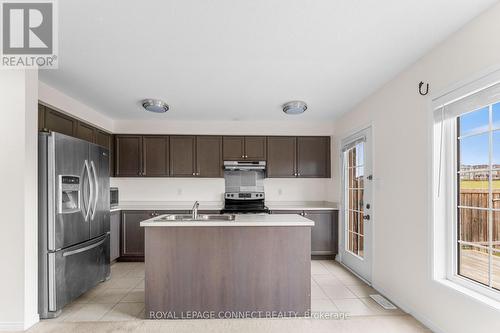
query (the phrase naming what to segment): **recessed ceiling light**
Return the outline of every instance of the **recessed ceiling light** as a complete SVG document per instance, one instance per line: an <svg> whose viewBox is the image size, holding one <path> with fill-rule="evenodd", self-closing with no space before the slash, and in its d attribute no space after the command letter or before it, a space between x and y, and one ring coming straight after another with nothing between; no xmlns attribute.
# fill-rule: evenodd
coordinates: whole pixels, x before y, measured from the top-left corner
<svg viewBox="0 0 500 333"><path fill-rule="evenodd" d="M146 99L141 102L144 109L151 112L158 113L164 113L168 111L169 107L167 103L161 100L155 99Z"/></svg>
<svg viewBox="0 0 500 333"><path fill-rule="evenodd" d="M290 115L294 115L301 114L307 110L307 105L305 102L301 101L290 101L292 102L288 102L283 105L283 112Z"/></svg>

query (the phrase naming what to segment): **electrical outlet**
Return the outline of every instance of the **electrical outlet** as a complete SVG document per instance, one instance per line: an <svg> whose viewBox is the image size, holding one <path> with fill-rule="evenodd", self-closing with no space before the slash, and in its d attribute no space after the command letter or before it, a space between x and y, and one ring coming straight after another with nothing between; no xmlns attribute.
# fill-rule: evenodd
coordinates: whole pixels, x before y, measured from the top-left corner
<svg viewBox="0 0 500 333"><path fill-rule="evenodd" d="M279 188L278 191L278 195L280 195L281 196L283 192L281 188Z"/></svg>
<svg viewBox="0 0 500 333"><path fill-rule="evenodd" d="M181 190L183 189L179 188L177 190L177 195L180 196L181 196L183 191Z"/></svg>

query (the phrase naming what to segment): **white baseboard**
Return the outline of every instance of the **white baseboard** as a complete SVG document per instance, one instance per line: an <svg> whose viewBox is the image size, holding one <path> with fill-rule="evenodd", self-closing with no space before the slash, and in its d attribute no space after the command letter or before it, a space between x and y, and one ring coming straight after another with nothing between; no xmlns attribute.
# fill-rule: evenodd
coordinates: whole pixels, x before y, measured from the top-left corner
<svg viewBox="0 0 500 333"><path fill-rule="evenodd" d="M26 330L38 323L40 320L39 314L37 313L30 318L30 319L25 321L24 326L24 330Z"/></svg>
<svg viewBox="0 0 500 333"><path fill-rule="evenodd" d="M416 310L399 299L399 297L395 296L388 292L383 288L379 286L375 283L375 284L371 285L384 296L401 309L405 312L411 315L423 324L433 332L438 333L445 333L445 331L433 322L427 318L419 314Z"/></svg>
<svg viewBox="0 0 500 333"><path fill-rule="evenodd" d="M25 330L24 326L25 328L24 322L0 322L0 331L23 331Z"/></svg>
<svg viewBox="0 0 500 333"><path fill-rule="evenodd" d="M39 322L39 315L37 314L28 320L24 322L0 322L0 331L24 331L28 329L34 325Z"/></svg>

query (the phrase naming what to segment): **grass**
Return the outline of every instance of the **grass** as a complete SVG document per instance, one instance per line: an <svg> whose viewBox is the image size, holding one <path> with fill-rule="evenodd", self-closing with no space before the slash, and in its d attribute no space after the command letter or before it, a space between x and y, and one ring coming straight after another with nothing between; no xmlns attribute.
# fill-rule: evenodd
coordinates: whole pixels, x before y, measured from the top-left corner
<svg viewBox="0 0 500 333"><path fill-rule="evenodd" d="M486 180L461 180L460 185L461 189L481 189L488 190L488 181ZM496 180L492 182L493 188L494 189L500 189L500 180Z"/></svg>

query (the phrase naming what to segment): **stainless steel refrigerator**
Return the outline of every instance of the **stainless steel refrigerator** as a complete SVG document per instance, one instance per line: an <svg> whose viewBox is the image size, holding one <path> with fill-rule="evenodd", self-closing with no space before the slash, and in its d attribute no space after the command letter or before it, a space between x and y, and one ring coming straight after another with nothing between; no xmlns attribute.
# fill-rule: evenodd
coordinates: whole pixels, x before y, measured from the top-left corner
<svg viewBox="0 0 500 333"><path fill-rule="evenodd" d="M39 133L38 154L39 200L39 314L41 318L57 317L64 306L102 281L106 280L110 274L110 234L109 167L109 153L106 148L75 138L58 133Z"/></svg>

